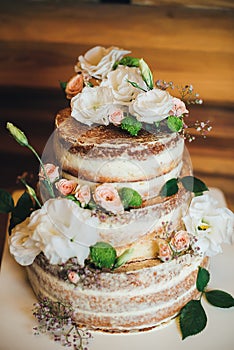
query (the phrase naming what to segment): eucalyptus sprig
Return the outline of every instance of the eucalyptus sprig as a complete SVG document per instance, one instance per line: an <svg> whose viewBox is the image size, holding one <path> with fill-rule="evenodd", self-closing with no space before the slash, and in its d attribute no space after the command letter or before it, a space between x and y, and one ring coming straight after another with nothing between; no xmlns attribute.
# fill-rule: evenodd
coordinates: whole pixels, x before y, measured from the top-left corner
<svg viewBox="0 0 234 350"><path fill-rule="evenodd" d="M52 198L55 198L54 189L53 191L53 186L48 176L43 163L40 157L34 148L30 145L26 136L22 131L11 123L9 122L7 122L7 126L6 127L15 140L22 146L27 148L32 151L32 152L36 157L39 162L43 172L45 179L45 184L49 193Z"/></svg>
<svg viewBox="0 0 234 350"><path fill-rule="evenodd" d="M220 290L207 290L206 288L209 282L210 278L210 273L204 267L199 267L197 276L196 285L197 291L201 292L199 300L190 300L181 310L179 316L179 322L180 328L182 335L182 340L189 336L194 335L199 333L206 327L207 321L207 317L204 309L201 303L202 297L204 294L207 301L214 306L222 308L229 308L234 306L234 298L228 293L224 291Z"/></svg>

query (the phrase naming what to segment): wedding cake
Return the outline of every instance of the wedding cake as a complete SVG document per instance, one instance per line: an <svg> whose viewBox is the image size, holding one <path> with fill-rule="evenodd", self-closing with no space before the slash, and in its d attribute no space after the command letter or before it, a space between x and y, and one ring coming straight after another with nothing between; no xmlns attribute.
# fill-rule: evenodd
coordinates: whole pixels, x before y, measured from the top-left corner
<svg viewBox="0 0 234 350"><path fill-rule="evenodd" d="M176 96L174 84L161 81L154 82L152 73L144 60L128 56L130 52L114 47L94 47L78 59L73 77L63 85L67 98L71 100L70 106L58 112L55 119L55 130L52 137L53 159L48 161L48 148L42 155L37 192L28 187L29 194L33 197L34 209L27 213L25 219L13 227L9 241L11 253L19 264L26 266L29 280L35 293L40 300L47 299L72 306L74 322L81 327L108 332L129 332L147 330L173 319L190 300L198 300L200 293L196 285L198 270L208 268L209 258L221 251L221 242L231 243L233 232L233 214L226 208L220 208L202 181L193 177L191 163L184 145L185 138L191 139L186 122L189 114L187 102L202 103L190 86L184 86L182 95ZM9 129L16 139L27 146L23 133L18 135L9 124ZM196 126L197 130L207 131L210 127L205 123ZM217 218L223 222L217 226Z"/></svg>

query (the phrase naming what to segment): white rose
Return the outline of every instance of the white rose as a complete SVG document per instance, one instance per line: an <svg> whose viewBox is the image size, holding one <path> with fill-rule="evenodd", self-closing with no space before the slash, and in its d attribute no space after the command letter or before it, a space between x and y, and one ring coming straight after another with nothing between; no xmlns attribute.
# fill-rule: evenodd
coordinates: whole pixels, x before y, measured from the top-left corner
<svg viewBox="0 0 234 350"><path fill-rule="evenodd" d="M166 91L161 90L156 88L145 92L140 93L136 98L136 99L129 108L131 114L133 114L139 121L144 122L151 124L162 120L169 116L169 113L173 106L173 97Z"/></svg>
<svg viewBox="0 0 234 350"><path fill-rule="evenodd" d="M194 244L194 248L198 248L201 253L209 256L213 256L217 254L222 252L221 244L226 243L231 244L233 239L234 229L234 215L229 209L225 208L220 208L217 201L209 194L204 194L204 195L193 198L189 209L188 215L183 218L187 231L195 235L198 241Z"/></svg>
<svg viewBox="0 0 234 350"><path fill-rule="evenodd" d="M48 259L51 264L60 264L65 262L72 257L77 257L79 264L83 265L85 260L89 254L89 247L97 242L98 236L96 229L97 225L97 219L91 217L91 213L87 210L82 209L73 202L67 199L59 198L48 200L42 208L32 213L29 220L23 225L17 225L13 232L10 249L15 257L21 255L20 259L16 260L20 263L26 265L30 264L38 254L42 251ZM13 247L15 234L21 235L24 245L29 245L33 248L22 251L22 245L18 244L18 248L14 245ZM26 262L28 252L35 257ZM36 246L38 250L33 250Z"/></svg>
<svg viewBox="0 0 234 350"><path fill-rule="evenodd" d="M94 123L102 124L107 126L109 123L108 115L113 101L113 97L111 89L107 87L96 86L94 87L85 87L82 92L73 97L71 101L71 106L72 110L71 115L73 117L77 120L81 122L90 126Z"/></svg>
<svg viewBox="0 0 234 350"><path fill-rule="evenodd" d="M134 67L123 66L119 66L116 70L112 71L107 75L107 79L102 81L101 86L109 86L112 90L115 101L122 104L129 104L142 90L133 86L128 82L130 81L138 84L142 89L147 90L146 84L144 82L141 76L140 70L138 68Z"/></svg>
<svg viewBox="0 0 234 350"><path fill-rule="evenodd" d="M36 241L35 241L31 238L32 232L28 227L29 222L29 218L28 217L25 221L19 224L12 230L12 234L9 238L9 248L10 252L14 257L15 259L20 265L25 266L32 264L35 258L41 251L40 245L38 245Z"/></svg>
<svg viewBox="0 0 234 350"><path fill-rule="evenodd" d="M123 56L130 53L130 51L120 49L116 47L105 48L100 46L97 46L86 52L84 56L79 56L79 62L75 68L76 72L80 70L80 68L86 72L91 76L98 79L102 79L106 77L108 72L110 72L115 62L120 60Z"/></svg>

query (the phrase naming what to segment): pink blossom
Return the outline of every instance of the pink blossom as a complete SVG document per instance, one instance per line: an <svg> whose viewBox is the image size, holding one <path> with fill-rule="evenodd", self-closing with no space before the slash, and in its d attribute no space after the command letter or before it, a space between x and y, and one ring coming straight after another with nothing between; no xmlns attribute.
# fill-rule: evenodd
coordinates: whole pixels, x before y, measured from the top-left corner
<svg viewBox="0 0 234 350"><path fill-rule="evenodd" d="M186 231L181 230L181 231L176 232L174 236L172 238L170 242L170 244L173 250L177 251L175 252L180 252L185 250L189 248L190 240L190 238L188 232Z"/></svg>
<svg viewBox="0 0 234 350"><path fill-rule="evenodd" d="M109 121L115 125L116 126L120 125L122 120L124 119L124 115L122 110L120 109L116 109L114 112L109 115Z"/></svg>
<svg viewBox="0 0 234 350"><path fill-rule="evenodd" d="M60 179L55 185L58 190L61 194L65 196L70 194L74 193L77 186L77 182L73 181L74 180Z"/></svg>
<svg viewBox="0 0 234 350"><path fill-rule="evenodd" d="M95 188L94 198L97 204L98 204L106 210L115 214L124 212L124 208L119 196L118 192L112 184L105 183Z"/></svg>
<svg viewBox="0 0 234 350"><path fill-rule="evenodd" d="M173 115L178 117L186 113L190 113L189 112L186 108L185 103L179 99L174 97L173 100L173 105L174 103L172 110L169 112Z"/></svg>
<svg viewBox="0 0 234 350"><path fill-rule="evenodd" d="M67 83L65 91L66 95L67 98L70 99L77 94L82 91L83 87L84 79L83 80L83 75L79 73L72 77Z"/></svg>
<svg viewBox="0 0 234 350"><path fill-rule="evenodd" d="M80 278L78 274L76 272L72 271L70 271L68 275L68 277L69 281L73 283L73 284L77 284Z"/></svg>
<svg viewBox="0 0 234 350"><path fill-rule="evenodd" d="M79 188L78 189L75 194L76 199L80 201L82 207L83 207L87 204L88 204L91 198L91 196L90 189L88 185L84 185Z"/></svg>
<svg viewBox="0 0 234 350"><path fill-rule="evenodd" d="M48 177L52 183L56 181L59 177L59 167L53 164L48 163L44 165L44 168ZM42 180L46 179L45 178L45 175L43 170L41 167L39 174L39 178Z"/></svg>
<svg viewBox="0 0 234 350"><path fill-rule="evenodd" d="M160 243L159 245L159 249L158 258L164 262L170 261L172 259L173 255L173 253L168 243L164 242L166 243Z"/></svg>

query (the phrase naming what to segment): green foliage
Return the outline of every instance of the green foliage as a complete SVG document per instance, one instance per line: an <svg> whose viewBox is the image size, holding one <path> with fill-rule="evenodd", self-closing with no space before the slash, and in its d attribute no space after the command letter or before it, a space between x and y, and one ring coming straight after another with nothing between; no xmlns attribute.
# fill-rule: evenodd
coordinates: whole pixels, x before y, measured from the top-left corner
<svg viewBox="0 0 234 350"><path fill-rule="evenodd" d="M124 209L128 209L132 207L140 207L142 204L142 198L138 192L130 188L124 187L118 191L121 200L124 207Z"/></svg>
<svg viewBox="0 0 234 350"><path fill-rule="evenodd" d="M103 242L97 242L96 244L90 247L90 257L91 261L96 267L100 268L104 268L111 269L113 266L115 262L116 258L116 251L109 243Z"/></svg>
<svg viewBox="0 0 234 350"><path fill-rule="evenodd" d="M122 129L127 131L133 136L137 136L138 132L141 130L142 126L141 122L140 122L135 118L131 116L128 116L124 118L121 123L121 127Z"/></svg>
<svg viewBox="0 0 234 350"><path fill-rule="evenodd" d="M167 125L169 129L173 132L178 132L182 130L183 126L183 122L179 117L175 116L169 116L167 119Z"/></svg>
<svg viewBox="0 0 234 350"><path fill-rule="evenodd" d="M198 291L203 292L207 285L210 279L210 275L209 271L204 268L200 267L199 266L198 273L196 283L196 289L197 287Z"/></svg>
<svg viewBox="0 0 234 350"><path fill-rule="evenodd" d="M181 177L180 181L184 187L186 189L191 192L193 192L196 194L202 194L203 192L208 190L208 189L204 182L197 178L192 176L186 176L182 178Z"/></svg>
<svg viewBox="0 0 234 350"><path fill-rule="evenodd" d="M2 189L0 189L0 213L10 213L14 208L14 202L12 196L6 191Z"/></svg>
<svg viewBox="0 0 234 350"><path fill-rule="evenodd" d="M139 69L140 67L142 77L144 81L149 89L153 89L154 84L153 80L153 76L151 70L150 71L149 67L146 62L142 59L140 59L139 62Z"/></svg>
<svg viewBox="0 0 234 350"><path fill-rule="evenodd" d="M202 331L205 327L207 323L207 319L206 314L201 304L201 300L191 300L183 307L180 313L180 327L182 334L182 339L184 339L189 336L197 334Z"/></svg>
<svg viewBox="0 0 234 350"><path fill-rule="evenodd" d="M162 197L166 197L171 196L177 193L178 191L178 179L174 178L168 180L163 186L160 191L160 196Z"/></svg>
<svg viewBox="0 0 234 350"><path fill-rule="evenodd" d="M120 61L116 61L113 67L113 69L115 69L119 66L117 65L122 65L132 67L138 67L139 65L139 58L135 58L130 56L127 56L123 57Z"/></svg>
<svg viewBox="0 0 234 350"><path fill-rule="evenodd" d="M229 308L234 306L234 299L229 293L219 290L212 290L210 291L206 291L205 294L207 301L214 306L222 308Z"/></svg>

